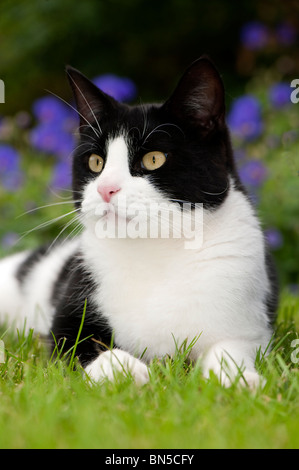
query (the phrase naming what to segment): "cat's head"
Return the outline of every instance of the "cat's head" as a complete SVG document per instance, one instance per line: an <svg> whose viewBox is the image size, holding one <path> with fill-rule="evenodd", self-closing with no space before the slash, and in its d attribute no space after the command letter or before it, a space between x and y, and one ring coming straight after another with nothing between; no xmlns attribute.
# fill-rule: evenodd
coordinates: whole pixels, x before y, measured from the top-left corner
<svg viewBox="0 0 299 470"><path fill-rule="evenodd" d="M78 205L85 214L91 214L94 221L101 216L103 207L117 207L119 213L135 204L143 206L168 202L199 204L210 210L216 208L224 201L229 189L230 175L237 180L225 118L224 87L216 68L208 58L202 57L192 64L185 72L171 96L162 104L141 105L131 106L118 102L100 90L80 72L70 67L66 69L73 92L80 120L79 134L80 138L73 162L73 182L74 198L81 201Z"/></svg>

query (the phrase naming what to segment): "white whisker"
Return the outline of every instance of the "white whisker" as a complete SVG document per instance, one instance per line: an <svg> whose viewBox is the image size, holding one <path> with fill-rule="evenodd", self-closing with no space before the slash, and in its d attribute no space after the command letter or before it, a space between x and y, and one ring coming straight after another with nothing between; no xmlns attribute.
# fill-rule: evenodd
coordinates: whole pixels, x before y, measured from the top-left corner
<svg viewBox="0 0 299 470"><path fill-rule="evenodd" d="M67 201L63 201L49 204L37 207L29 210L17 216L17 219L22 217L26 215L37 211L42 209L46 208L68 204L71 205L75 203L82 201L80 200L74 200L70 199Z"/></svg>
<svg viewBox="0 0 299 470"><path fill-rule="evenodd" d="M75 220L73 221L77 222L77 223L70 233L67 236L64 240L63 243L65 243L73 234L75 231L76 235L77 235L83 231L84 227L81 222L79 217L75 217Z"/></svg>
<svg viewBox="0 0 299 470"><path fill-rule="evenodd" d="M56 242L59 238L65 231L66 230L75 222L78 220L75 215L69 222L68 221L58 234L53 241L50 246L48 250L51 250L52 246L55 245ZM63 241L65 242L68 237L65 237L67 238Z"/></svg>
<svg viewBox="0 0 299 470"><path fill-rule="evenodd" d="M93 140L94 142L98 142L96 141L98 140L93 137L89 135L79 131L80 132L74 132L73 134L79 137L82 136L84 136L88 138L89 139ZM84 126L80 126L79 129L83 128L84 127L90 127L87 125L82 125Z"/></svg>
<svg viewBox="0 0 299 470"><path fill-rule="evenodd" d="M169 132L160 129L161 127L170 126L175 127L185 136L184 132L183 131L178 125L171 123L165 123L160 125L159 125L154 128L146 137L143 142L143 146L144 145L151 135L156 132L161 132L165 133L171 137L171 135Z"/></svg>
<svg viewBox="0 0 299 470"><path fill-rule="evenodd" d="M37 230L45 228L74 213L78 212L79 209L74 209L74 210L50 220L44 222L26 232L18 239L18 242L22 240L24 237Z"/></svg>
<svg viewBox="0 0 299 470"><path fill-rule="evenodd" d="M102 134L102 130L98 121L89 103L84 94L81 90L80 88L74 80L70 74L69 75L68 73L69 77L80 93L88 107L91 112L92 115L97 125L100 132L100 134ZM88 124L90 125L90 124L87 119L83 116L83 117ZM100 136L98 135L97 135L98 137Z"/></svg>
<svg viewBox="0 0 299 470"><path fill-rule="evenodd" d="M67 105L72 109L86 122L87 122L88 126L89 127L93 130L96 136L99 137L99 134L97 133L97 129L94 128L91 124L78 110L65 100L53 92L49 90L46 90L46 91L59 99ZM101 133L101 129L99 129ZM85 97L84 98L85 100Z"/></svg>
<svg viewBox="0 0 299 470"><path fill-rule="evenodd" d="M141 107L143 114L144 122L142 134L141 138L143 139L145 135L146 130L148 125L147 113L144 105L142 104L141 103Z"/></svg>

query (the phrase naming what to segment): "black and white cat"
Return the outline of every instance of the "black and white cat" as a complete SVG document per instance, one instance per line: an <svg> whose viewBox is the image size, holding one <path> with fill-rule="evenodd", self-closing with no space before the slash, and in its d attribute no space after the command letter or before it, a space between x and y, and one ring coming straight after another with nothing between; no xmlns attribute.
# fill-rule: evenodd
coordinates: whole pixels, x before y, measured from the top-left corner
<svg viewBox="0 0 299 470"><path fill-rule="evenodd" d="M254 210L241 184L235 167L228 130L225 123L224 87L221 78L209 59L203 56L188 68L171 96L164 104L130 106L119 103L102 92L80 72L69 67L67 71L80 119L80 141L73 158L73 191L76 209L84 230L78 238L9 257L0 262L0 320L7 318L21 328L26 317L26 326L51 337L52 331L57 341L66 351L75 344L86 300L86 313L81 338L89 338L78 344L76 353L91 380L113 379L115 371L129 371L138 383L146 383L149 377L147 364L155 357L174 354L176 346L199 337L192 349L191 360L200 359L204 375L208 377L212 369L224 385L230 385L242 367L244 381L253 387L260 381L255 368L256 350L266 350L271 338L277 300L277 290L262 231ZM174 220L191 218L194 223L197 214L202 222L197 228L197 243L187 247L188 236L181 229L178 236L151 236L150 224L159 221L159 230L175 226ZM131 224L136 229L133 235L119 233ZM172 218L167 217L167 208L171 208Z"/></svg>

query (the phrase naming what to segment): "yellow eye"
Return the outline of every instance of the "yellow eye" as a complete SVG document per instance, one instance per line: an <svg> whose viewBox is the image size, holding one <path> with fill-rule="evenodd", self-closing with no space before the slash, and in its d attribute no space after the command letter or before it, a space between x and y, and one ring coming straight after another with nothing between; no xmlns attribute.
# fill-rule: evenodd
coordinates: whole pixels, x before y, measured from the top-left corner
<svg viewBox="0 0 299 470"><path fill-rule="evenodd" d="M145 154L142 159L142 163L145 169L150 170L150 171L155 170L159 168L165 163L166 159L166 154L163 153L159 151L153 151Z"/></svg>
<svg viewBox="0 0 299 470"><path fill-rule="evenodd" d="M91 154L91 155L89 158L88 164L91 171L92 171L95 173L99 173L102 171L104 162L103 158L95 154Z"/></svg>

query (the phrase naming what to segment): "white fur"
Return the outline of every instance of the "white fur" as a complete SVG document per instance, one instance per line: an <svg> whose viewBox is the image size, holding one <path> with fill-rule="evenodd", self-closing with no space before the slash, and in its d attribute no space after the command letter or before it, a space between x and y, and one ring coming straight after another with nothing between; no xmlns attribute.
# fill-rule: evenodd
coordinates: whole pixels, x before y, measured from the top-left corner
<svg viewBox="0 0 299 470"><path fill-rule="evenodd" d="M270 332L265 307L265 298L269 288L264 262L264 248L262 232L251 206L245 196L232 186L223 205L213 212L204 211L203 247L196 250L186 250L182 239L128 239L117 240L96 238L94 227L96 216L89 219L82 240L86 263L91 268L98 283L98 290L93 296L114 330L116 345L134 355L139 355L145 350L144 358L148 361L154 357L174 353L177 346L187 339L190 343L195 336L201 335L192 350L193 360L203 356L203 369L206 377L212 369L220 377L222 357L232 357L230 369L234 377L238 372L238 367L246 367L246 373L252 373L255 378L249 382L259 381L254 366L256 350L260 347L266 348L270 339ZM145 178L132 177L127 171L123 180L118 180L129 201L138 196L138 185L142 186L142 197L151 199L161 200L161 196ZM89 199L89 211L99 203L99 196L93 187L96 183L92 182L86 189ZM113 150L125 153L124 141L119 137L113 144ZM105 169L99 178L104 178ZM118 194L111 200L116 202Z"/></svg>
<svg viewBox="0 0 299 470"><path fill-rule="evenodd" d="M142 385L149 381L149 374L146 365L138 359L126 352L115 348L115 349L106 351L99 356L84 369L89 379L94 382L101 382L108 379L108 380L113 381L119 373L132 376L138 385Z"/></svg>
<svg viewBox="0 0 299 470"><path fill-rule="evenodd" d="M1 313L0 320L2 321L6 320L9 324L13 324L16 328L27 331L32 328L39 333L47 335L50 329L54 312L54 308L51 302L52 294L55 282L63 265L70 255L77 249L79 240L72 240L65 244L59 245L51 250L47 256L42 257L25 279L24 283L20 284L15 275L19 265L26 257L29 254L26 252L6 258L0 262Z"/></svg>
<svg viewBox="0 0 299 470"><path fill-rule="evenodd" d="M80 242L87 268L92 271L97 286L93 299L114 330L114 339L120 349L103 353L85 369L92 380L113 379L113 370L129 370L138 382L144 383L148 378L146 366L133 356L144 354L144 360L148 362L156 356L173 355L178 346L186 340L190 342L199 335L190 357L195 360L202 358L203 374L208 377L210 370L216 373L224 385L228 385L245 367L244 379L254 386L260 381L254 366L256 350L261 346L262 350L266 348L270 339L270 332L265 307L265 298L270 287L265 268L263 236L258 221L246 197L231 185L225 202L214 211L204 211L203 242L201 247L196 249L185 249L185 239L126 239L99 238L96 234L96 225L100 219L103 201L97 189L99 183L116 184L122 189L111 197L111 203L116 205L119 198L125 196L128 205L141 202L146 205L167 200L154 187L146 177L134 177L130 174L128 164L128 146L125 138L120 136L108 142L106 165L102 173L86 185L82 207L82 220L86 226ZM22 293L18 293L17 283L12 274L24 254L0 264L0 280L4 293L1 306L11 315L11 319L21 321L27 316L27 325L46 334L51 323L53 311L49 301L55 279L64 261L77 246L77 242L71 242L54 251L40 263L28 278ZM37 315L37 305L43 314Z"/></svg>
<svg viewBox="0 0 299 470"><path fill-rule="evenodd" d="M0 287L1 291L0 302L0 322L2 323L6 321L10 324L17 318L19 317L25 300L20 289L19 283L15 276L19 265L27 256L29 252L22 252L3 259L0 262Z"/></svg>

